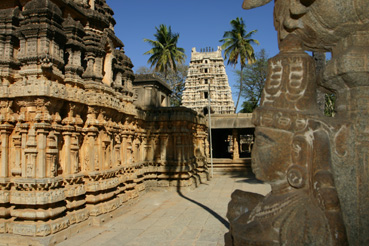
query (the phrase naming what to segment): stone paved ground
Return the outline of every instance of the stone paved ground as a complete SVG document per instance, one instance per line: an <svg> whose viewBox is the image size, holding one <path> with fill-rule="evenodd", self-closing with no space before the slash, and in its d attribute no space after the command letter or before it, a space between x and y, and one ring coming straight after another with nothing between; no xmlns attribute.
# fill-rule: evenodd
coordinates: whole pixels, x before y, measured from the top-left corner
<svg viewBox="0 0 369 246"><path fill-rule="evenodd" d="M120 216L107 222L101 226L91 227L57 245L60 246L93 246L97 245L112 246L154 246L158 245L163 246L169 245L178 246L187 246L191 245L200 246L217 246L224 245L223 235L228 231L227 227L228 223L225 216L231 193L236 189L246 190L264 194L268 193L270 189L268 185L263 184L251 178L228 175L216 175L211 181L206 184L202 184L197 188L193 190L184 190L180 192L172 191L151 191L143 195L138 202L128 208L127 211Z"/></svg>

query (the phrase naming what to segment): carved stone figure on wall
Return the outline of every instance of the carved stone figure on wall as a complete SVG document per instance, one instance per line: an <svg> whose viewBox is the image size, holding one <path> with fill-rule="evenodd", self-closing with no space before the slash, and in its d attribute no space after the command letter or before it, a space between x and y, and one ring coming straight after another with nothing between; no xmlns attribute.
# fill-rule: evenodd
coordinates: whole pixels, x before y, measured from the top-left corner
<svg viewBox="0 0 369 246"><path fill-rule="evenodd" d="M331 167L330 145L329 138L330 130L326 123L321 119L316 102L315 65L313 59L302 50L302 44L295 35L289 35L281 44L281 53L269 60L269 66L270 72L262 96L261 107L254 112L253 120L256 127L255 134L255 142L252 154L252 168L256 178L270 184L272 188L271 193L264 197L256 194L239 191L233 193L227 214L231 227L226 237L226 245L347 245L346 233L342 218L340 206Z"/></svg>

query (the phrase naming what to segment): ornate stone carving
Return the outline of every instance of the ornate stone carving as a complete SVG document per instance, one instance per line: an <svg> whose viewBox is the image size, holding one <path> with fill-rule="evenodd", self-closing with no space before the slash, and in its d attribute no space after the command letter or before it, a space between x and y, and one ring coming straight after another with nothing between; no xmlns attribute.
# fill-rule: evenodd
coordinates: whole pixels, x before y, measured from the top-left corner
<svg viewBox="0 0 369 246"><path fill-rule="evenodd" d="M368 120L367 87L369 79L368 55L369 51L368 46L369 6L367 1L359 0L336 0L322 1L314 0L282 1L276 0L274 14L275 20L274 24L278 32L280 45L291 34L296 35L301 41L304 49L313 51L332 52L332 58L318 77L317 83L325 89L337 94L336 107L337 113L334 119L324 119L333 130L330 136L332 164L332 171L334 178L337 182L335 184L341 204L344 221L347 228L349 245L365 245L369 243L369 210L367 201L369 186L369 177L366 171L367 163L366 159L368 150L366 141L367 137ZM253 8L271 1L265 0L244 0L244 8Z"/></svg>
<svg viewBox="0 0 369 246"><path fill-rule="evenodd" d="M254 112L253 120L256 127L255 134L255 142L252 154L252 167L256 178L270 184L272 188L271 193L264 197L256 194L236 191L232 196L227 215L231 225L230 233L226 236L226 245L347 245L345 226L343 222L339 200L332 171L332 160L330 152L330 137L332 131L319 112L316 100L315 64L312 58L304 52L298 38L291 34L281 43L281 53L269 60L269 75L263 91L260 107Z"/></svg>
<svg viewBox="0 0 369 246"><path fill-rule="evenodd" d="M0 5L0 51L3 55L0 60L0 233L42 237L64 230L72 225L115 210L130 199L136 198L147 187L158 186L160 181L167 182L174 177L185 181L181 185L195 185L195 172L207 173L206 162L203 169L189 168L195 165L194 150L187 146L200 134L206 142L206 124L204 118L190 110L181 108L155 109L144 111L133 104L135 97L132 84L135 78L132 70L133 64L124 52L123 44L115 35L113 13L104 0L98 1L72 0L26 0L18 1L4 0ZM161 160L153 153L161 148L171 152L180 148L182 155L163 155ZM167 125L168 121L179 127L175 129L155 128L159 124ZM181 146L170 146L171 141L179 135L181 139ZM160 143L161 135L171 140ZM171 168L158 167L169 163ZM204 146L200 146L200 152L205 152ZM186 125L198 126L190 129Z"/></svg>

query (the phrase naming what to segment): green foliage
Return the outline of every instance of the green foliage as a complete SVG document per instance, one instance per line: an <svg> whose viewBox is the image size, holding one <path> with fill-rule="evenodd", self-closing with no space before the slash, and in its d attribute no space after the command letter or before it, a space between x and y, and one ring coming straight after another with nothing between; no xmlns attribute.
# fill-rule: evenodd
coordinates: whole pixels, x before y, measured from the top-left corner
<svg viewBox="0 0 369 246"><path fill-rule="evenodd" d="M243 113L252 113L255 108L255 106L253 102L251 101L244 101L242 105L242 109L238 112Z"/></svg>
<svg viewBox="0 0 369 246"><path fill-rule="evenodd" d="M188 66L187 65L183 65L179 64L181 65L177 65L177 70L175 71L170 70L166 76L166 78L165 79L165 74L162 72L158 72L154 71L154 69L146 67L143 66L138 68L136 71L137 74L149 74L153 73L160 77L162 80L167 82L172 91L172 93L170 96L170 100L171 106L179 106L181 105L182 93L184 89L185 82L187 75L188 70Z"/></svg>
<svg viewBox="0 0 369 246"><path fill-rule="evenodd" d="M242 82L243 86L238 84L234 86L238 89L242 96L246 101L242 105L242 110L239 112L246 113L250 113L259 105L263 88L265 84L267 78L268 64L268 57L264 49L256 54L254 63L246 65L242 72L242 76L241 75L241 71L237 69L236 74L239 79L240 77L240 82L242 77Z"/></svg>
<svg viewBox="0 0 369 246"><path fill-rule="evenodd" d="M325 94L325 100L324 115L328 116L329 117L334 117L336 113L335 109L336 95L334 94Z"/></svg>
<svg viewBox="0 0 369 246"><path fill-rule="evenodd" d="M239 63L237 62L240 61L241 67L241 77L239 85L240 85L240 92L236 104L235 110L237 109L242 89L242 74L243 69L246 65L246 60L248 64L252 64L255 60L254 50L252 46L254 44L260 44L257 40L252 39L251 36L257 31L255 30L247 33L245 24L242 18L237 18L231 21L230 23L232 27L232 31L226 31L223 36L223 38L219 41L223 43L222 48L224 51L224 57L228 64L235 66Z"/></svg>
<svg viewBox="0 0 369 246"><path fill-rule="evenodd" d="M184 48L177 47L179 37L179 33L173 33L170 26L168 27L162 23L159 27L155 27L157 32L153 35L157 40L144 39L144 43L145 42L149 43L153 48L143 54L147 55L151 55L148 60L148 64L150 64L151 68L154 67L155 71L163 74L166 79L170 71L177 71L177 64L182 64L185 60L186 57Z"/></svg>

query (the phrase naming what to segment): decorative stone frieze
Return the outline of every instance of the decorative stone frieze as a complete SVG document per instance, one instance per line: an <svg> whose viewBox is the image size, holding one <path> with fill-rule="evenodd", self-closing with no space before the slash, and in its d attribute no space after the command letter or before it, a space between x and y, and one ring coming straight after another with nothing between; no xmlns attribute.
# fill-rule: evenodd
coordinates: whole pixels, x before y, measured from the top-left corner
<svg viewBox="0 0 369 246"><path fill-rule="evenodd" d="M207 169L205 147L207 139L205 118L186 108L155 108L145 111L132 104L136 97L133 87L134 77L131 60L124 54L123 44L115 35L113 13L104 0L97 1L73 0L39 0L7 1L0 3L0 51L3 55L0 59L0 233L38 237L42 237L62 231L76 224L114 211L152 186L192 186L201 178L206 178Z"/></svg>

